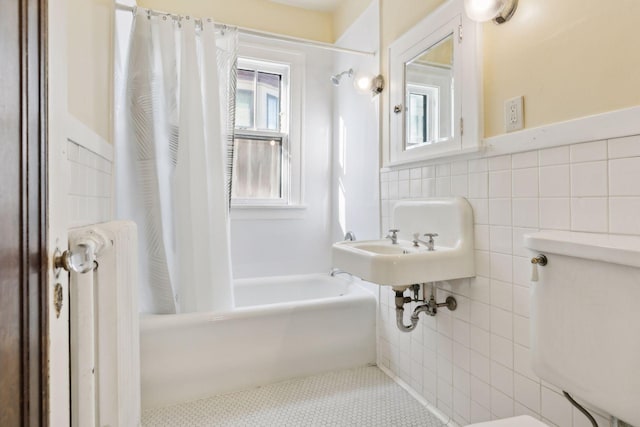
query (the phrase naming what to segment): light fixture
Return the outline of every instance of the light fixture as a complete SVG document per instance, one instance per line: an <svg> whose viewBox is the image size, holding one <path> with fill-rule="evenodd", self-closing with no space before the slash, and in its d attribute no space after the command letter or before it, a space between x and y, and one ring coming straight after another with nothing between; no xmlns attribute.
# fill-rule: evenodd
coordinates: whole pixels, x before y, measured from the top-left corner
<svg viewBox="0 0 640 427"><path fill-rule="evenodd" d="M465 0L464 4L466 13L469 18L475 21L482 22L493 20L494 23L501 24L509 20L513 15L517 7L518 0Z"/></svg>
<svg viewBox="0 0 640 427"><path fill-rule="evenodd" d="M370 93L374 96L379 94L383 91L384 87L384 79L382 75L372 76L369 74L358 72L354 79L354 87L356 91L363 94Z"/></svg>

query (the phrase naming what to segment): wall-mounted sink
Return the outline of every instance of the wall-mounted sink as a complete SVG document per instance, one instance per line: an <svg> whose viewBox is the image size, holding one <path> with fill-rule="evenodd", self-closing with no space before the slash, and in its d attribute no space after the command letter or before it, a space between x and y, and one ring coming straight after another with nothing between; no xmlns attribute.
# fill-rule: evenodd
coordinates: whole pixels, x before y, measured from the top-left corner
<svg viewBox="0 0 640 427"><path fill-rule="evenodd" d="M436 198L416 201L401 201L396 204L393 211L392 227L399 230L396 245L390 239L366 241L349 241L334 243L333 248L333 266L374 283L391 286L397 290L403 290L413 284L475 276L472 208L464 198ZM428 250L426 243L420 242L417 248L413 242L415 233L438 233L433 251Z"/></svg>

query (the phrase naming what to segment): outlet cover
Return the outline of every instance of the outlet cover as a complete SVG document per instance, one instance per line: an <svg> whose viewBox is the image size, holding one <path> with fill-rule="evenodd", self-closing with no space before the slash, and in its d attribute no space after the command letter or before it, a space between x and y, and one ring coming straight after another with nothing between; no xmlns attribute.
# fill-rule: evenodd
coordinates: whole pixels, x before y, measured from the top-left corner
<svg viewBox="0 0 640 427"><path fill-rule="evenodd" d="M519 96L505 101L505 128L506 132L511 132L523 129L524 127L524 100L523 96Z"/></svg>

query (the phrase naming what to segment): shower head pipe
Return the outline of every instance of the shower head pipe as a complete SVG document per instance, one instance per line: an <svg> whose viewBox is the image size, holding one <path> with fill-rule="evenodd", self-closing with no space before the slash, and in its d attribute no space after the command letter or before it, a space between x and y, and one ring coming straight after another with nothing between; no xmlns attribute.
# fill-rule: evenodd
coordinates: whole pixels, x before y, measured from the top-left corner
<svg viewBox="0 0 640 427"><path fill-rule="evenodd" d="M332 84L338 87L342 78L345 74L349 77L352 77L354 72L351 68L350 69L331 76L330 81L331 79Z"/></svg>

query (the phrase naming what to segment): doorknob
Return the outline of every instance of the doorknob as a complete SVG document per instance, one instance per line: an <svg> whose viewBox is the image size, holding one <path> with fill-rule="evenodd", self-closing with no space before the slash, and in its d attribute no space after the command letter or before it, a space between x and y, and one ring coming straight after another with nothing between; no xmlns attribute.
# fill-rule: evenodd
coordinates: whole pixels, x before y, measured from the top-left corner
<svg viewBox="0 0 640 427"><path fill-rule="evenodd" d="M69 272L84 273L94 270L98 266L95 253L95 248L91 241L86 242L82 242L75 245L72 248L61 253L58 248L54 254L54 267L56 270L56 276L58 276L61 269L63 269Z"/></svg>

